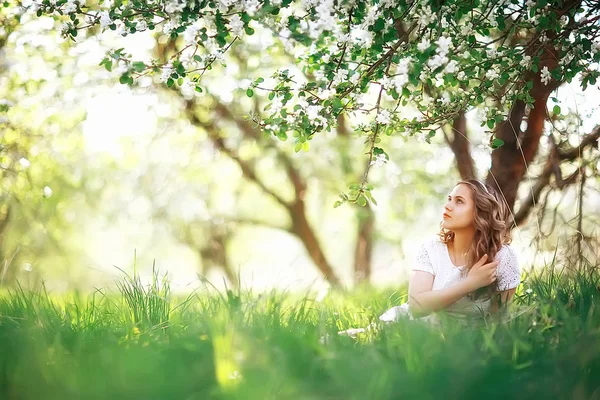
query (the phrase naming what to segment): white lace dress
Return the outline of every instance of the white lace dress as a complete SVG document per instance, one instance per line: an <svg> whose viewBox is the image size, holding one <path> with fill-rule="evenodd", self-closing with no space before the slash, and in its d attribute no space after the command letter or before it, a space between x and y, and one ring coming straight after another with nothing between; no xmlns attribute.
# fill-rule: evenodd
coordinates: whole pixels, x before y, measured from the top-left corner
<svg viewBox="0 0 600 400"><path fill-rule="evenodd" d="M466 278L460 273L464 270L464 266L455 266L452 262L446 245L437 238L423 242L417 254L412 270L424 271L434 275L433 290L439 290L450 286ZM497 286L499 291L509 290L516 287L520 282L520 270L515 250L509 245L503 245L495 259L500 261L497 270ZM443 310L448 314L459 317L478 316L484 317L490 310L490 300L473 300L467 297L463 298ZM391 308L379 317L381 321L392 322L403 316L412 319L407 303L404 304ZM434 313L419 319L434 323L439 322Z"/></svg>

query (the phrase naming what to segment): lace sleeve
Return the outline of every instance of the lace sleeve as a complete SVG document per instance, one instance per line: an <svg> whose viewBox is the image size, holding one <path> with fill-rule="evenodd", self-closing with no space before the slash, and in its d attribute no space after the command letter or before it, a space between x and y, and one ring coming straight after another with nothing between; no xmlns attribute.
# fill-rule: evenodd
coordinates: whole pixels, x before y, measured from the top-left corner
<svg viewBox="0 0 600 400"><path fill-rule="evenodd" d="M414 264L412 270L415 271L424 271L435 275L434 269L429 255L426 248L425 244L422 244L416 256Z"/></svg>
<svg viewBox="0 0 600 400"><path fill-rule="evenodd" d="M518 286L520 282L520 269L516 253L511 246L506 246L499 255L500 261L497 270L497 291L503 291L512 289Z"/></svg>

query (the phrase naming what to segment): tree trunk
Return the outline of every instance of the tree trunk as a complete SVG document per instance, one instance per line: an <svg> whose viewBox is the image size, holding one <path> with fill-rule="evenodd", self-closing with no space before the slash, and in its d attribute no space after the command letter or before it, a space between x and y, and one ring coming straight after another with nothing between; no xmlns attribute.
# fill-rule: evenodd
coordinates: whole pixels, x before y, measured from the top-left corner
<svg viewBox="0 0 600 400"><path fill-rule="evenodd" d="M371 207L368 203L364 208L359 209L357 213L358 225L358 229L354 257L354 280L356 284L369 281L371 276L372 271L371 267L373 247L373 237L375 217Z"/></svg>
<svg viewBox="0 0 600 400"><path fill-rule="evenodd" d="M468 139L468 134L465 114L462 111L457 118L453 121L452 128L452 135L444 134L445 138L455 156L456 165L462 180L464 180L476 178L474 162L470 150L470 143Z"/></svg>
<svg viewBox="0 0 600 400"><path fill-rule="evenodd" d="M292 219L292 227L291 231L301 240L311 259L332 287L341 287L341 283L337 277L333 269L329 263L315 234L306 217L305 206L304 200L300 197L290 206L290 215Z"/></svg>
<svg viewBox="0 0 600 400"><path fill-rule="evenodd" d="M541 73L539 72L524 79L533 81L533 86L530 93L534 100L533 107L530 111L527 118L527 127L523 133L520 127L526 112L526 104L520 100L516 100L510 112L509 118L497 127L495 136L504 141L504 145L492 152L492 166L486 180L488 184L501 190L510 209L514 210L519 185L526 173L529 165L536 156L547 113L546 108L547 99L552 92L560 86L561 82L552 79L544 85L541 80ZM557 51L548 45L540 58L540 69L545 66L552 71L558 64L559 60Z"/></svg>

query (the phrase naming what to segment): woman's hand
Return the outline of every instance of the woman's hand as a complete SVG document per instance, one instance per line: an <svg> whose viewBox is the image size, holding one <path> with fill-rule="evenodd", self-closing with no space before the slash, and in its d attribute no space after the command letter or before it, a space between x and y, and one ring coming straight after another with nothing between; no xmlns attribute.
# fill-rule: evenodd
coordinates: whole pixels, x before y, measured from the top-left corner
<svg viewBox="0 0 600 400"><path fill-rule="evenodd" d="M484 255L475 265L470 269L466 279L472 288L472 292L482 287L488 286L496 281L496 271L499 261L493 261L489 263L486 263L488 256Z"/></svg>

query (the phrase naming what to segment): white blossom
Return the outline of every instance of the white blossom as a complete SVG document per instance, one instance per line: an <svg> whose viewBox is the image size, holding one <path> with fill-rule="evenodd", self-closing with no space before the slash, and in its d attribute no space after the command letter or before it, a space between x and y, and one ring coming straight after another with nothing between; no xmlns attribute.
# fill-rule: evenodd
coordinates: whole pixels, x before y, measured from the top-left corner
<svg viewBox="0 0 600 400"><path fill-rule="evenodd" d="M380 167L386 164L387 160L384 154L378 154L371 162L370 164L371 166Z"/></svg>
<svg viewBox="0 0 600 400"><path fill-rule="evenodd" d="M25 158L20 158L19 161L20 166L24 169L28 169L31 164L29 160Z"/></svg>
<svg viewBox="0 0 600 400"><path fill-rule="evenodd" d="M52 189L48 186L45 186L43 189L43 195L46 199L47 198L51 197L53 193Z"/></svg>
<svg viewBox="0 0 600 400"><path fill-rule="evenodd" d="M322 100L328 99L328 98L332 97L335 93L336 92L330 89L321 89L317 92L317 96Z"/></svg>
<svg viewBox="0 0 600 400"><path fill-rule="evenodd" d="M466 75L464 71L459 71L457 75L457 79L460 80L464 80L466 77Z"/></svg>
<svg viewBox="0 0 600 400"><path fill-rule="evenodd" d="M540 75L541 82L545 85L547 85L551 79L551 74L547 66L544 66L541 71L541 77Z"/></svg>
<svg viewBox="0 0 600 400"><path fill-rule="evenodd" d="M430 46L431 44L430 40L426 38L423 38L419 44L417 45L417 49L422 52L426 51Z"/></svg>
<svg viewBox="0 0 600 400"><path fill-rule="evenodd" d="M170 14L178 13L182 12L185 7L185 2L177 0L172 0L168 1L165 7L165 11Z"/></svg>
<svg viewBox="0 0 600 400"><path fill-rule="evenodd" d="M244 35L244 24L239 15L235 13L230 19L228 26L234 36L236 36L240 37Z"/></svg>
<svg viewBox="0 0 600 400"><path fill-rule="evenodd" d="M416 134L417 138L417 140L419 143L423 143L426 142L427 136L427 134L422 132L420 132Z"/></svg>
<svg viewBox="0 0 600 400"><path fill-rule="evenodd" d="M77 5L73 0L69 0L68 2L64 4L63 12L67 14L70 14L76 11L77 9Z"/></svg>
<svg viewBox="0 0 600 400"><path fill-rule="evenodd" d="M364 48L368 48L371 47L373 39L373 33L361 27L355 27L351 32L351 36L353 43L354 43Z"/></svg>
<svg viewBox="0 0 600 400"><path fill-rule="evenodd" d="M283 108L283 104L281 98L279 97L275 97L271 102L271 109L270 107L271 112L276 113L278 114L282 109Z"/></svg>
<svg viewBox="0 0 600 400"><path fill-rule="evenodd" d="M115 33L118 35L122 36L126 36L128 33L128 32L125 25L122 21L117 21L116 24L116 28Z"/></svg>
<svg viewBox="0 0 600 400"><path fill-rule="evenodd" d="M172 20L168 20L163 26L163 33L168 34L170 34L176 27L176 23Z"/></svg>
<svg viewBox="0 0 600 400"><path fill-rule="evenodd" d="M404 73L396 76L395 77L393 83L395 87L397 92L401 92L404 87L409 82L409 78L408 74Z"/></svg>
<svg viewBox="0 0 600 400"><path fill-rule="evenodd" d="M112 24L113 22L109 15L109 12L107 11L103 11L99 13L100 17L100 24L103 29Z"/></svg>
<svg viewBox="0 0 600 400"><path fill-rule="evenodd" d="M129 68L128 67L127 63L123 60L119 60L117 67L115 71L117 74L121 75L128 71Z"/></svg>
<svg viewBox="0 0 600 400"><path fill-rule="evenodd" d="M391 121L391 116L388 110L380 110L376 118L376 122L377 122L384 125L388 125Z"/></svg>
<svg viewBox="0 0 600 400"><path fill-rule="evenodd" d="M448 58L444 55L437 54L432 57L432 58L428 60L427 65L433 70L434 70L448 62Z"/></svg>
<svg viewBox="0 0 600 400"><path fill-rule="evenodd" d="M165 82L168 80L173 72L173 67L171 63L166 64L168 65L163 66L162 71L160 78L160 81L164 83Z"/></svg>
<svg viewBox="0 0 600 400"><path fill-rule="evenodd" d="M349 71L345 69L341 68L336 73L332 82L332 86L336 87L338 85L344 82L348 79L348 75Z"/></svg>
<svg viewBox="0 0 600 400"><path fill-rule="evenodd" d="M461 27L461 35L467 36L468 35L472 32L472 27L471 23L467 23Z"/></svg>
<svg viewBox="0 0 600 400"><path fill-rule="evenodd" d="M451 60L446 66L444 70L446 73L451 74L455 73L457 70L458 62L454 60Z"/></svg>
<svg viewBox="0 0 600 400"><path fill-rule="evenodd" d="M490 80L494 80L499 78L499 74L495 69L491 68L486 72L485 77Z"/></svg>
<svg viewBox="0 0 600 400"><path fill-rule="evenodd" d="M148 28L147 23L145 20L141 20L137 22L136 27L136 31L143 31L147 29Z"/></svg>
<svg viewBox="0 0 600 400"><path fill-rule="evenodd" d="M361 74L357 72L354 72L350 77L349 79L350 83L355 84L357 84L361 76Z"/></svg>
<svg viewBox="0 0 600 400"><path fill-rule="evenodd" d="M249 14L252 15L257 11L259 7L259 3L258 0L244 0L244 11Z"/></svg>
<svg viewBox="0 0 600 400"><path fill-rule="evenodd" d="M195 88L196 87L195 83L190 80L186 79L182 83L181 87L181 91L183 95L189 98L190 98L196 93Z"/></svg>
<svg viewBox="0 0 600 400"><path fill-rule="evenodd" d="M447 54L448 52L452 47L453 46L452 41L450 38L444 36L440 36L436 42L436 44L438 47L437 52L440 54Z"/></svg>
<svg viewBox="0 0 600 400"><path fill-rule="evenodd" d="M435 20L435 18L429 6L425 6L427 7L423 7L421 11L417 20L417 22L420 28L422 28L428 25Z"/></svg>
<svg viewBox="0 0 600 400"><path fill-rule="evenodd" d="M308 118L311 120L315 120L319 118L319 112L321 111L322 107L318 105L310 105L305 109Z"/></svg>
<svg viewBox="0 0 600 400"><path fill-rule="evenodd" d="M525 68L528 68L531 64L531 57L527 55L526 54L520 62L520 65Z"/></svg>

